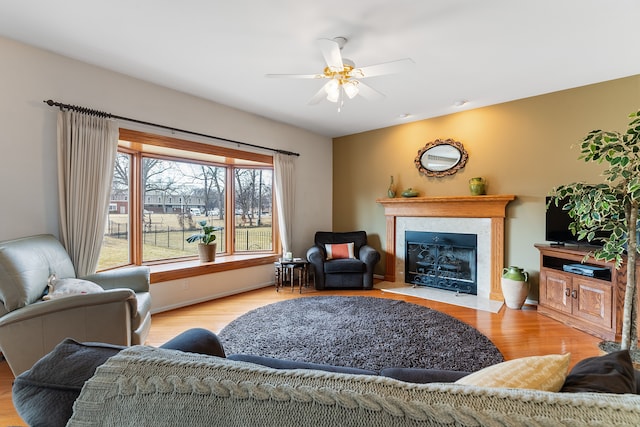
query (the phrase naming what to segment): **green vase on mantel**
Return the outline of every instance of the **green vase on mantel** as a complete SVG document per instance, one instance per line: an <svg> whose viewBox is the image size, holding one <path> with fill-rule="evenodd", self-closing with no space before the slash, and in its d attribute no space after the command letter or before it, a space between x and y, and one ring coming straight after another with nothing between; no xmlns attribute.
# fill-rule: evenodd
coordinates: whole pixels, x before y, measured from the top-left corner
<svg viewBox="0 0 640 427"><path fill-rule="evenodd" d="M485 180L481 177L474 177L476 178L471 178L469 181L469 186L471 194L475 196L480 195L484 195L485 193L485 184L486 184Z"/></svg>
<svg viewBox="0 0 640 427"><path fill-rule="evenodd" d="M393 176L390 176L390 184L388 188L388 193L387 193L389 198L394 198L396 195L396 191L395 187L394 180Z"/></svg>

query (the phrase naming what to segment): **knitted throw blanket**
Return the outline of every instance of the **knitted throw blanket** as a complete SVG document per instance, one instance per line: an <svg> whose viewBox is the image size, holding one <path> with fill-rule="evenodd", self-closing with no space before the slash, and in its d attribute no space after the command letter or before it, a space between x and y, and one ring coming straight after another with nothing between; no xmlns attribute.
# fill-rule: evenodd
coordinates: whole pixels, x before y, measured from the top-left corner
<svg viewBox="0 0 640 427"><path fill-rule="evenodd" d="M448 384L411 384L383 377L332 373L310 370L277 370L248 363L163 349L135 346L121 352L107 361L85 385L74 406L74 414L68 426L295 426L600 426L640 426L640 396L583 393L568 394L509 389L494 389Z"/></svg>

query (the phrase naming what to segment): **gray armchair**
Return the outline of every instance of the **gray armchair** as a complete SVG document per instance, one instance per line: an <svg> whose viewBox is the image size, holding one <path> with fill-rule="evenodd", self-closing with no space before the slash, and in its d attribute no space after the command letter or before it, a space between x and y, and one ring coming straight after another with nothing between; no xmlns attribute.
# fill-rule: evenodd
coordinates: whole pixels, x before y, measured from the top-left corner
<svg viewBox="0 0 640 427"><path fill-rule="evenodd" d="M68 296L47 301L42 300L50 274L55 274L58 279L75 278L75 270L67 253L61 243L53 235L38 235L0 243L0 348L14 375L19 375L66 338L72 338L78 341L102 342L126 346L144 343L151 324L151 297L149 291L149 268L137 267L101 272L84 278L100 285L105 291L98 293Z"/></svg>
<svg viewBox="0 0 640 427"><path fill-rule="evenodd" d="M307 251L307 258L310 263L310 268L314 275L315 288L320 290L328 288L354 288L371 289L373 285L373 274L375 265L380 261L380 255L377 250L367 244L367 235L365 231L355 231L353 232L316 232L314 240L314 246ZM354 242L354 258L344 258L327 260L326 244L338 244Z"/></svg>

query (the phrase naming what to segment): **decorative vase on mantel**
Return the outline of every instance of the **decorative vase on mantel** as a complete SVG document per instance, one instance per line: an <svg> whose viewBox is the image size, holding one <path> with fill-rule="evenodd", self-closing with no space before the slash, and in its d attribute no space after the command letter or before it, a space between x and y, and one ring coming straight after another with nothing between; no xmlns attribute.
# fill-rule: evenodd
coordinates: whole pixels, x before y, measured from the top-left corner
<svg viewBox="0 0 640 427"><path fill-rule="evenodd" d="M419 192L411 187L408 188L401 193L402 197L408 198L417 197L419 193Z"/></svg>
<svg viewBox="0 0 640 427"><path fill-rule="evenodd" d="M212 262L216 260L215 259L217 245L216 243L206 244L198 243L198 250L199 258L202 263Z"/></svg>
<svg viewBox="0 0 640 427"><path fill-rule="evenodd" d="M389 198L394 198L396 195L396 189L393 176L391 176L390 179L390 184L388 188L388 193L387 193Z"/></svg>
<svg viewBox="0 0 640 427"><path fill-rule="evenodd" d="M521 309L529 293L528 273L521 268L515 266L511 266L507 268L503 268L503 272L501 280L501 287L505 302L508 308L515 309Z"/></svg>
<svg viewBox="0 0 640 427"><path fill-rule="evenodd" d="M471 178L469 181L469 186L471 194L472 195L484 195L486 190L485 186L486 184L485 180L481 177L474 177L476 178Z"/></svg>

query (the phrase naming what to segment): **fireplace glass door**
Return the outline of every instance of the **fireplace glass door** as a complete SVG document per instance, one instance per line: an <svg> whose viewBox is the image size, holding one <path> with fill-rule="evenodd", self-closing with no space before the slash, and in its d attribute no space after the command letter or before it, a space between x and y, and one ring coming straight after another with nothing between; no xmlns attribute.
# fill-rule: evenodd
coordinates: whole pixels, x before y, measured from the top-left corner
<svg viewBox="0 0 640 427"><path fill-rule="evenodd" d="M427 286L457 292L477 295L477 235L452 233L405 231L405 282L417 286Z"/></svg>

